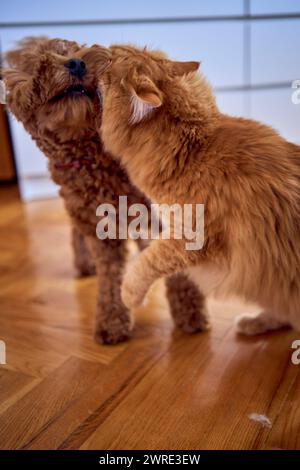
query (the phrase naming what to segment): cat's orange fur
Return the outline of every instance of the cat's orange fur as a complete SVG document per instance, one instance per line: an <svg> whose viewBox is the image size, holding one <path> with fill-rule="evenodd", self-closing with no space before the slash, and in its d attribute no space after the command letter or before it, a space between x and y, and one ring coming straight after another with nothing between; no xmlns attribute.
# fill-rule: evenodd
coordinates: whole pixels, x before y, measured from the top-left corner
<svg viewBox="0 0 300 470"><path fill-rule="evenodd" d="M159 203L205 203L205 244L200 251L186 251L185 240L156 240L140 255L127 272L123 284L122 294L124 303L129 307L138 305L151 285L157 278L190 269L194 274L218 279L218 291L224 294L236 294L261 305L262 312L256 316L242 315L238 321L238 331L253 335L288 324L300 330L300 147L285 140L272 128L252 120L228 116L219 111L210 86L202 75L196 72L197 63L180 63L169 61L163 54L129 46L111 46L112 63L100 77L100 87L103 97L103 110L101 134L106 150L118 156L134 184L151 199Z"/></svg>

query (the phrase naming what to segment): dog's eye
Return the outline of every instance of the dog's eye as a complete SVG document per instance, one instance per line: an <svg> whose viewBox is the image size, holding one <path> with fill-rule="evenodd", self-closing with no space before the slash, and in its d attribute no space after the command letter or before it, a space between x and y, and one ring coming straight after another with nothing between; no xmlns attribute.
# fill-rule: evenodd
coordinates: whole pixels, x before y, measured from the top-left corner
<svg viewBox="0 0 300 470"><path fill-rule="evenodd" d="M58 44L57 53L61 54L62 55L66 55L67 53L67 49L66 45L62 42Z"/></svg>

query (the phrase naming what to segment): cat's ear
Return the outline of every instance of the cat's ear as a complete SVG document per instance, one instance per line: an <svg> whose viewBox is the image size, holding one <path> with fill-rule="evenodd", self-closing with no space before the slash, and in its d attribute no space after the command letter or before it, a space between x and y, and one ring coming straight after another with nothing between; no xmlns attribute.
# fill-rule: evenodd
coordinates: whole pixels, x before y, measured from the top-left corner
<svg viewBox="0 0 300 470"><path fill-rule="evenodd" d="M176 76L182 76L191 72L196 72L200 66L200 62L196 61L183 61L185 62L177 61L169 61L169 64L172 74Z"/></svg>
<svg viewBox="0 0 300 470"><path fill-rule="evenodd" d="M132 109L132 113L130 119L130 124L135 124L141 121L147 117L154 109L159 108L162 104L162 94L160 91L150 78L141 75L134 85L133 84L122 81L123 86L127 89L130 94L131 105Z"/></svg>

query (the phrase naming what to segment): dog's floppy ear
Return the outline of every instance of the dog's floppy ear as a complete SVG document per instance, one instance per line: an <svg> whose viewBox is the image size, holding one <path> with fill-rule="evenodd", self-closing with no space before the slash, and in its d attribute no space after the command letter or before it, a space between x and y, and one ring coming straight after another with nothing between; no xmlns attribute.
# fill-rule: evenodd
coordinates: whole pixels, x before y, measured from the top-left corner
<svg viewBox="0 0 300 470"><path fill-rule="evenodd" d="M25 62L28 60L28 56L32 56L36 51L37 47L47 42L50 39L46 36L28 36L17 42L16 48L8 51L4 54L4 58L9 67L17 68L21 66Z"/></svg>
<svg viewBox="0 0 300 470"><path fill-rule="evenodd" d="M3 69L2 71L3 77L7 92L7 100L9 107L18 119L24 120L28 113L32 104L33 100L33 95L32 91L33 85L33 81L31 77L27 73L14 69Z"/></svg>
<svg viewBox="0 0 300 470"><path fill-rule="evenodd" d="M172 74L176 76L182 76L188 73L197 71L200 65L200 62L196 61L183 61L185 62L177 61L169 61L169 66Z"/></svg>
<svg viewBox="0 0 300 470"><path fill-rule="evenodd" d="M123 80L122 79L122 84L124 88L128 90L131 96L131 100L132 112L130 120L130 124L135 124L141 121L151 113L154 109L159 108L162 104L162 94L157 87L149 77L142 75L144 76L139 76L135 84L134 85Z"/></svg>

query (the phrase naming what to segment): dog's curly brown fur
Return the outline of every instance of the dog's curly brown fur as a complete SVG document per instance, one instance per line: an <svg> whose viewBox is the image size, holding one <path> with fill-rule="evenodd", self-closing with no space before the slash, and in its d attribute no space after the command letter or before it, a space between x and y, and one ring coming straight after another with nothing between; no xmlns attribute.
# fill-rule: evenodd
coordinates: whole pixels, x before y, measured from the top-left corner
<svg viewBox="0 0 300 470"><path fill-rule="evenodd" d="M143 195L131 185L126 174L112 157L103 151L102 144L95 129L99 126L99 115L101 117L101 105L97 91L96 66L101 68L103 49L96 46L89 48L70 41L38 37L24 39L17 49L9 52L6 57L9 67L3 71L8 91L8 104L10 109L49 159L49 166L53 180L61 187L60 193L64 199L66 208L71 217L73 229L73 245L75 253L75 265L81 275L93 274L96 268L99 287L96 320L95 337L98 342L112 344L125 340L131 333L133 323L130 313L121 301L120 289L126 258L127 248L125 240L110 240L100 241L96 236L96 226L99 219L96 215L96 207L102 203L112 203L117 209L119 195L128 195L128 204L139 203L148 204ZM167 294L175 323L190 333L207 328L207 322L203 307L203 298L193 283L183 276L167 281ZM86 74L81 78L73 77L64 64L71 58L79 58L86 63ZM80 94L71 92L69 86L82 85L84 93Z"/></svg>

